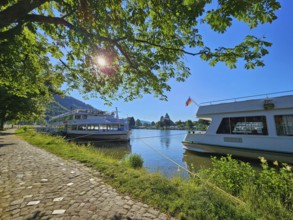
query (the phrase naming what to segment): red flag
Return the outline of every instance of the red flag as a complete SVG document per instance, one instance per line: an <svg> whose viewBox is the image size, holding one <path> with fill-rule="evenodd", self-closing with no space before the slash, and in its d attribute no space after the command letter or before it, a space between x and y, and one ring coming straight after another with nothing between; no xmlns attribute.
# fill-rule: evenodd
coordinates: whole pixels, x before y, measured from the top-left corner
<svg viewBox="0 0 293 220"><path fill-rule="evenodd" d="M193 101L191 101L193 100L189 97L187 101L186 102L186 106L190 105Z"/></svg>

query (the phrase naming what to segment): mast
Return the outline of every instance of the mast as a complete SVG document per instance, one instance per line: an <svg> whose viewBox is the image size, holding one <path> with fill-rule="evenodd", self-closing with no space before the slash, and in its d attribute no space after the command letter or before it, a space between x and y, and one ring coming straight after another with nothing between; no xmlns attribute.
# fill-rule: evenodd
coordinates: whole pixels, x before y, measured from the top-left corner
<svg viewBox="0 0 293 220"><path fill-rule="evenodd" d="M119 108L115 107L116 119L118 119L119 118L118 113L118 109Z"/></svg>

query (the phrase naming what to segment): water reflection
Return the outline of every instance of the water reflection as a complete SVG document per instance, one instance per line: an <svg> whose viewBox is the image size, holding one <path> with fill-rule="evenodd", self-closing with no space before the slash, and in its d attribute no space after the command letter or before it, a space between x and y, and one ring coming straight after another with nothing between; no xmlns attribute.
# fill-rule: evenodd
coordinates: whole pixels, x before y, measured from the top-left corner
<svg viewBox="0 0 293 220"><path fill-rule="evenodd" d="M167 148L168 149L171 143L171 139L170 132L171 134L170 130L160 130L160 140L161 146L163 146Z"/></svg>
<svg viewBox="0 0 293 220"><path fill-rule="evenodd" d="M200 152L188 151L187 150L184 152L183 161L185 162L186 166L189 170L194 170L192 171L197 172L201 169L211 168L212 166L212 157L219 159L222 157L226 157L229 155L219 154L199 153ZM232 159L235 159L241 162L247 163L252 166L254 170L258 171L262 171L261 163L259 159L248 158L236 156L232 156ZM268 162L269 164L270 166L270 162Z"/></svg>
<svg viewBox="0 0 293 220"><path fill-rule="evenodd" d="M208 168L212 167L212 164L211 155L207 154L202 154L186 150L183 155L183 162L184 162L187 169L193 172L197 173L200 169L204 168Z"/></svg>

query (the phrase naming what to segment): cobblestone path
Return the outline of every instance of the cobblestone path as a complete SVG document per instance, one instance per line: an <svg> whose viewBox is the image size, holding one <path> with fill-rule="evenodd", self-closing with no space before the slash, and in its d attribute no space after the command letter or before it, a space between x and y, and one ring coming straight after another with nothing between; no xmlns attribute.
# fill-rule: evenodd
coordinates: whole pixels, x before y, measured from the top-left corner
<svg viewBox="0 0 293 220"><path fill-rule="evenodd" d="M112 187L106 184L102 181L100 173L84 166L78 162L68 161L62 159L45 151L32 146L16 137L11 133L8 132L4 133L0 133L0 220L12 219L16 220L23 219L83 219L171 219L165 214L161 213L145 204L132 200L129 196L121 195L115 191Z"/></svg>

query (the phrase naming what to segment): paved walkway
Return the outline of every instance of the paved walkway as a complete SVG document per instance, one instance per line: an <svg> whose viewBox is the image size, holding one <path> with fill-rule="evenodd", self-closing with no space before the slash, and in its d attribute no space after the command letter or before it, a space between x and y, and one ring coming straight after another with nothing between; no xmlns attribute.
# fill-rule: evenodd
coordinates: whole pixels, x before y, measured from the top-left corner
<svg viewBox="0 0 293 220"><path fill-rule="evenodd" d="M0 220L12 219L16 220L23 219L83 219L170 219L168 216L152 208L145 204L132 200L129 196L121 195L115 191L112 187L104 183L99 172L92 170L77 162L67 161L31 145L21 140L10 132L0 133Z"/></svg>

